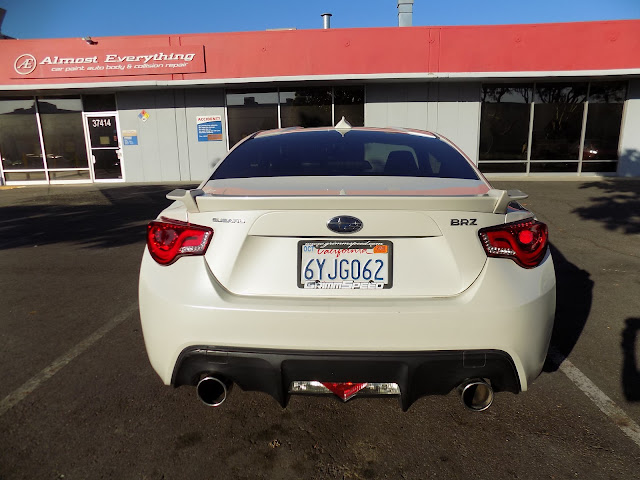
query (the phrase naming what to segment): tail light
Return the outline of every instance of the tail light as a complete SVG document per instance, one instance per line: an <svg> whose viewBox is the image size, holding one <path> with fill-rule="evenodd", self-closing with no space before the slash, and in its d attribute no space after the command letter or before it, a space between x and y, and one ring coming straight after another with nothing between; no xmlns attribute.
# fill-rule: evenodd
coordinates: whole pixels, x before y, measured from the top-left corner
<svg viewBox="0 0 640 480"><path fill-rule="evenodd" d="M213 230L209 227L199 226L172 220L173 221L154 221L150 222L147 228L147 245L152 258L158 263L162 265L168 265L176 261L179 257L189 255L203 255L206 251L213 234Z"/></svg>
<svg viewBox="0 0 640 480"><path fill-rule="evenodd" d="M534 268L540 264L546 253L548 242L548 230L546 224L532 219L479 229L479 237L488 257L510 258L523 268Z"/></svg>

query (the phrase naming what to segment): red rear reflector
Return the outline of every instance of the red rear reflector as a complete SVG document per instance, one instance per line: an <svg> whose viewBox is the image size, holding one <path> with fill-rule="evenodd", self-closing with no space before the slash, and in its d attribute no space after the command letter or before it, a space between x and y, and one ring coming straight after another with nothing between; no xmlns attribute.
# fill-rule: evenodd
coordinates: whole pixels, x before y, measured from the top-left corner
<svg viewBox="0 0 640 480"><path fill-rule="evenodd" d="M164 265L168 265L176 261L180 256L193 255L203 255L206 251L213 234L213 230L209 227L207 227L171 220L170 222L166 221L154 221L149 223L147 230L147 245L152 258L158 263Z"/></svg>
<svg viewBox="0 0 640 480"><path fill-rule="evenodd" d="M348 400L358 393L361 390L367 386L367 383L359 383L345 382L341 383L321 382L324 386L344 401Z"/></svg>
<svg viewBox="0 0 640 480"><path fill-rule="evenodd" d="M548 243L548 230L545 223L530 219L481 229L477 232L488 257L510 258L523 268L533 268L539 265L545 257Z"/></svg>

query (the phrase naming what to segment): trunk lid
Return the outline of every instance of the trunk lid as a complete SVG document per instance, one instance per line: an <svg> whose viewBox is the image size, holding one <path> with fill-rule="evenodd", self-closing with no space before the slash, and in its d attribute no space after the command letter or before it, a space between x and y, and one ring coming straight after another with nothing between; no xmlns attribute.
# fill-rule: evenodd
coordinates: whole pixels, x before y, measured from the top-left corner
<svg viewBox="0 0 640 480"><path fill-rule="evenodd" d="M171 193L168 198L181 199L187 206L190 223L213 227L214 235L205 258L212 275L228 291L238 295L261 296L402 298L422 296L443 297L459 294L471 285L480 273L487 259L477 235L478 228L504 222L505 212L495 211L510 198L505 192L492 190L482 181L452 179L397 177L282 177L275 178L214 180L207 182L198 193ZM360 231L349 234L332 231L326 226L330 219L355 216L362 224ZM348 282L369 283L361 288L332 288L344 279ZM326 284L327 288L306 288L305 275L318 283ZM313 244L320 248L309 254L302 251ZM324 270L318 270L322 261Z"/></svg>

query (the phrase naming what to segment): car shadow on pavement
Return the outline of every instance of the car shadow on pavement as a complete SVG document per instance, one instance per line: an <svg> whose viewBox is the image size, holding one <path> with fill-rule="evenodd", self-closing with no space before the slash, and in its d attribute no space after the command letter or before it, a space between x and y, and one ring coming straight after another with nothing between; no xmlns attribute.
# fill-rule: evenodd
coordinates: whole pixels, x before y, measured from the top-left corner
<svg viewBox="0 0 640 480"><path fill-rule="evenodd" d="M640 401L640 373L639 366L637 362L637 353L636 346L639 340L640 322L640 318L628 318L625 323L625 328L622 333L622 339L621 343L623 358L622 381L623 390L625 397L628 401Z"/></svg>
<svg viewBox="0 0 640 480"><path fill-rule="evenodd" d="M573 212L586 220L593 220L601 222L607 230L623 234L637 236L640 232L640 179L629 179L611 178L600 181L583 184L580 189L593 189L598 195L590 198L590 204L576 208ZM623 365L621 375L621 381L625 398L629 401L640 401L640 374L636 346L638 341L640 326L640 318L627 318L621 336L621 344L623 359ZM632 251L627 254L636 257L639 252L633 250L633 243L630 243ZM640 161L640 155L634 151L635 162Z"/></svg>
<svg viewBox="0 0 640 480"><path fill-rule="evenodd" d="M589 272L581 269L567 260L554 245L550 243L556 274L556 307L555 320L551 340L551 347L561 354L563 358L568 357L576 344L585 326L592 306L594 282L591 280ZM543 370L545 372L554 372L559 368L559 364L548 355Z"/></svg>
<svg viewBox="0 0 640 480"><path fill-rule="evenodd" d="M67 187L61 186L23 189L19 191L11 191L12 197L1 198L0 215L0 249L8 249L21 247L32 247L67 242L78 244L85 248L106 248L127 245L144 241L146 223L157 217L158 213L171 203L164 196L178 185L132 185L113 187Z"/></svg>
<svg viewBox="0 0 640 480"><path fill-rule="evenodd" d="M632 180L612 178L600 181L586 183L579 188L584 189L593 189L600 190L601 196L592 197L589 205L576 208L573 212L578 214L582 219L601 221L608 230L617 231L627 234L635 234L640 233L640 180Z"/></svg>

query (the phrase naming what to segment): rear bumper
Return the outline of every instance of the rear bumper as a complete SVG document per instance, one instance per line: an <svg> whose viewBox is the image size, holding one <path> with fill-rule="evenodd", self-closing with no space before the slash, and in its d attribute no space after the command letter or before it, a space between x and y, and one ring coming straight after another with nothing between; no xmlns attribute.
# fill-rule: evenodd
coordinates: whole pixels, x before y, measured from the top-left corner
<svg viewBox="0 0 640 480"><path fill-rule="evenodd" d="M400 402L403 410L408 409L413 402L424 395L446 394L466 380L477 378L490 379L493 390L517 393L521 390L515 366L510 356L504 352L489 350L465 351L391 352L311 352L305 351L225 349L203 346L186 348L179 356L172 378L173 386L196 385L202 375L209 374L231 380L244 390L259 391L269 394L284 407L288 401L291 382L298 381L395 383L401 388Z"/></svg>
<svg viewBox="0 0 640 480"><path fill-rule="evenodd" d="M309 365L315 362L300 361L322 352L322 362L330 360L334 367L343 358L351 358L347 381L382 381L375 379L351 376L360 373L358 356L390 359L391 370L403 364L408 373L442 367L432 359L443 355L464 355L468 352L503 352L515 370L517 381L504 383L514 388L499 385L497 389L524 391L540 373L547 353L555 313L555 274L550 254L536 269L524 270L508 259L489 259L476 281L465 291L453 297L343 298L254 297L231 294L218 283L201 257L185 257L169 267L158 266L145 251L140 277L140 312L145 342L150 362L165 384L193 384L192 373L182 374L184 359L198 349L224 352L229 360L224 369L236 364L235 358L250 358L273 386L254 389L270 392L282 403L288 362L276 360L283 354L295 355L295 365ZM403 380L412 393L432 388L441 392L448 391L469 376L464 370L438 386L412 387L413 377L407 373ZM445 375L422 373L430 381ZM407 360L407 356L430 360L421 363ZM472 377L493 378L479 370ZM267 352L266 361L259 355L250 356L251 352ZM242 388L253 389L250 382L245 385L238 381ZM322 375L331 371L320 365Z"/></svg>

